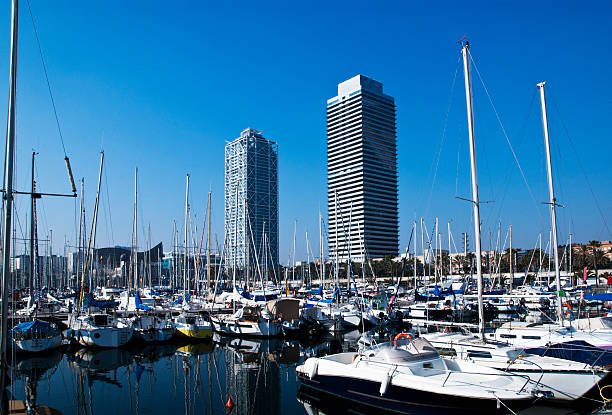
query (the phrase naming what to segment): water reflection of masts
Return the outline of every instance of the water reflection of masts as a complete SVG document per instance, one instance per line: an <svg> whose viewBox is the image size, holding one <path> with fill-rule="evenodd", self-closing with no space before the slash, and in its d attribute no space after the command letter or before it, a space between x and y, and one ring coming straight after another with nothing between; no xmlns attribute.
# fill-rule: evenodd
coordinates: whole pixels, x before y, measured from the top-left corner
<svg viewBox="0 0 612 415"><path fill-rule="evenodd" d="M278 387L271 387L280 383L280 372L277 364L271 362L270 341L261 341L238 339L239 343L231 342L225 350L226 364L226 383L228 392L237 407L233 410L237 413L250 414L260 413L271 414L280 413L280 391ZM252 343L257 344L250 347L254 352L246 352L245 347Z"/></svg>
<svg viewBox="0 0 612 415"><path fill-rule="evenodd" d="M88 410L85 395L84 375L83 371L78 371L77 393L77 406L80 410L79 412L85 414L83 415L88 415Z"/></svg>

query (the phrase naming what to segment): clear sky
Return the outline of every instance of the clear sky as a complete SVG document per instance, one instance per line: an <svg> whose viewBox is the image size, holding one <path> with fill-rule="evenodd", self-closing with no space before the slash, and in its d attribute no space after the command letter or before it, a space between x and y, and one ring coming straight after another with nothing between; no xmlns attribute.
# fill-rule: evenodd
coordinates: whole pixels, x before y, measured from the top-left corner
<svg viewBox="0 0 612 415"><path fill-rule="evenodd" d="M208 189L213 191L213 230L223 242L223 154L225 142L236 138L246 126L258 129L279 144L280 261L286 264L293 235L293 221L297 220L297 259L305 257L305 230L311 234L311 245L318 247L318 209L326 208L326 100L336 95L338 83L360 73L382 82L386 93L395 97L397 106L400 220L400 251L406 248L414 219L423 216L430 232L437 216L446 246L448 220L459 248L460 232L472 231L470 205L455 196L470 197L465 101L457 41L466 34L477 66L519 160L533 197L523 180L478 75L474 73L476 136L481 200L492 202L482 206L484 249L495 243L499 222L503 245L508 224L513 224L513 246L532 248L540 231L546 247L549 230L544 153L536 83L546 79L557 196L564 209L559 209L559 240L564 243L570 230L578 241L612 238L612 177L610 173L612 100L611 73L612 6L610 2L543 1L423 2L322 1L296 2L89 1L85 2L30 0L45 58L67 150L76 179L85 178L87 215L90 220L95 194L100 148L106 156L97 245L129 245L132 227L134 166L139 166L139 242L145 241L145 227L150 223L153 242L162 241L168 250L174 218L182 231L186 172L191 174L191 206L201 231ZM17 188L28 189L31 149L39 151L37 173L40 191L69 191L61 147L26 0L21 1L18 92ZM45 199L41 202L39 229L41 239L52 228L54 251L63 250L64 239L75 242L75 203L70 199ZM10 1L0 8L3 38L0 59L0 92L7 103L10 26ZM27 224L28 200L21 196L17 201L20 234Z"/></svg>

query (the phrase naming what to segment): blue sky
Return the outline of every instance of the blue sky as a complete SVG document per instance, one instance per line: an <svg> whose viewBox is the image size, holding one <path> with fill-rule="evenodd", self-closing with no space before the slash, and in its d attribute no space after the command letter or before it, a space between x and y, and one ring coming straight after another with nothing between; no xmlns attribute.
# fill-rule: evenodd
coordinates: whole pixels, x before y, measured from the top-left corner
<svg viewBox="0 0 612 415"><path fill-rule="evenodd" d="M46 61L66 146L76 178L85 177L88 219L93 208L100 148L105 148L106 160L97 245L129 245L132 227L134 166L139 166L140 241L144 241L146 225L151 224L152 240L170 244L173 218L182 230L185 174L191 173L191 206L201 229L208 189L213 191L213 230L223 242L223 146L247 127L254 127L279 144L280 214L280 261L286 264L293 235L293 220L297 220L297 258L305 257L305 230L312 234L311 245L318 247L318 209L326 206L326 144L325 101L336 94L336 84L360 72L382 82L397 103L400 219L400 250L405 250L414 218L424 217L429 231L438 216L445 243L448 220L458 247L461 232L472 231L470 206L455 196L469 197L469 168L463 80L456 41L467 34L475 61L518 157L533 198L525 185L479 78L474 74L476 137L481 200L493 201L482 207L484 248L494 245L500 221L502 246L508 224L513 224L513 246L532 247L540 231L548 239L547 195L542 132L535 84L546 79L558 201L566 207L559 212L560 242L565 241L571 227L575 240L610 239L612 223L610 119L612 115L610 2L601 2L339 2L145 2L101 1L79 2L30 0ZM29 166L32 148L39 152L37 172L40 191L69 191L61 147L26 1L21 1L18 94L17 188L29 188ZM74 203L71 199L43 199L39 224L41 238L53 228L54 250L63 250L64 238L75 243ZM8 0L1 9L4 51L0 56L0 92L7 102L10 11ZM27 221L28 200L18 199L19 233Z"/></svg>

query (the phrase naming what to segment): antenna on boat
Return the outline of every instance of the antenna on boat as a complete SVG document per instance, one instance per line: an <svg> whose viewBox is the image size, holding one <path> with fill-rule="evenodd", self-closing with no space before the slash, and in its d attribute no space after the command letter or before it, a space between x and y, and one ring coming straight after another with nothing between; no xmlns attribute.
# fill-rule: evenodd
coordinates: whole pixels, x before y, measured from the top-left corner
<svg viewBox="0 0 612 415"><path fill-rule="evenodd" d="M474 122L469 57L469 43L464 36L461 40L464 71L467 114L469 141L472 191L472 198L474 221L476 260L478 295L479 329L479 333L481 340L485 341L484 332L484 315L483 288L481 255L481 237L477 172L475 145Z"/></svg>

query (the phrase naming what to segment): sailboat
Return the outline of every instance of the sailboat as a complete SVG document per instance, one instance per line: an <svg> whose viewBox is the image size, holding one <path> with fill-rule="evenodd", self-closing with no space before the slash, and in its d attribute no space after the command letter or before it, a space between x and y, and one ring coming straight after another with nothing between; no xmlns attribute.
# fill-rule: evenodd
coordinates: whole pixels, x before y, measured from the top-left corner
<svg viewBox="0 0 612 415"><path fill-rule="evenodd" d="M212 324L205 314L189 311L189 305L187 300L187 296L189 292L188 287L189 280L188 276L189 260L188 246L189 222L189 174L187 174L186 179L185 219L185 233L184 238L185 250L183 276L183 294L182 303L183 309L179 315L174 320L174 324L178 333L188 338L203 339L212 339L212 335L213 329Z"/></svg>
<svg viewBox="0 0 612 415"><path fill-rule="evenodd" d="M81 314L81 310L83 304L85 280L90 253L93 233L97 218L104 157L104 153L102 150L101 155L98 186L89 241L86 254L86 258L81 280L81 289L76 309L74 313L69 316L68 325L68 330L66 330L66 337L79 343L84 346L91 346L111 348L120 347L124 345L132 338L133 330L129 323L122 319L102 312Z"/></svg>
<svg viewBox="0 0 612 415"><path fill-rule="evenodd" d="M137 202L138 200L138 166L135 169L135 190L134 213L134 236L133 256L134 272L134 310L136 314L130 321L134 334L135 339L147 342L164 342L169 340L175 335L175 327L169 315L161 315L152 310L150 305L143 304L140 293L139 288L138 267L139 269L138 258L137 236L138 230ZM130 294L129 290L125 292L125 297L128 311L130 311Z"/></svg>
<svg viewBox="0 0 612 415"><path fill-rule="evenodd" d="M21 323L14 327L11 331L12 344L17 351L28 352L42 352L59 347L61 345L62 335L61 331L55 323L44 321L36 318L37 307L40 302L39 294L40 280L38 261L38 245L36 219L36 201L34 173L34 166L35 154L33 151L32 156L32 182L31 205L30 252L30 302L34 303L29 309L35 313L34 318L30 321Z"/></svg>
<svg viewBox="0 0 612 415"><path fill-rule="evenodd" d="M491 336L495 339L505 341L516 346L532 349L541 348L553 344L559 344L579 340L601 349L612 350L612 331L601 331L593 332L578 329L569 325L564 324L563 302L560 275L557 235L556 212L557 203L554 192L553 177L545 93L545 81L537 84L540 97L543 132L546 156L547 180L549 199L548 203L550 211L552 244L554 254L555 280L555 301L557 320L556 324L544 324L506 323L496 330Z"/></svg>
<svg viewBox="0 0 612 415"><path fill-rule="evenodd" d="M497 369L510 373L525 376L535 382L548 400L573 401L594 390L599 391L598 386L608 375L608 371L598 368L565 360L528 354L521 348L511 347L497 340L505 340L524 332L525 341L532 342L537 338L538 343L550 341L551 331L548 336L542 334L521 330L525 323L519 323L519 329L510 329L504 325L494 333L480 332L480 339L470 334L452 333L435 333L421 335L440 351L459 360L471 361L485 367ZM477 264L480 265L480 231L477 201L478 197L475 157L473 143L474 136L469 59L469 46L466 42L462 49L464 64L466 97L471 148L473 195L475 201L474 218L476 234ZM479 328L484 328L484 315L479 307ZM479 288L479 305L482 301L482 292ZM478 265L478 278L480 283L482 276ZM506 323L515 326L517 323Z"/></svg>

